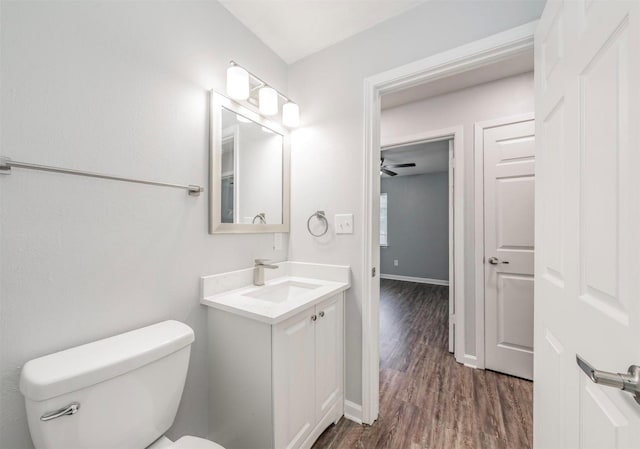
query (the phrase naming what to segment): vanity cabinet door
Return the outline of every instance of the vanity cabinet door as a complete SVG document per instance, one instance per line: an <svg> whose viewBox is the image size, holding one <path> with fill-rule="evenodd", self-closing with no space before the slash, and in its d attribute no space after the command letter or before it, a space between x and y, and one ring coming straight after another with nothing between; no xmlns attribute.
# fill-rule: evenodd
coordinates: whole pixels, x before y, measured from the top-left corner
<svg viewBox="0 0 640 449"><path fill-rule="evenodd" d="M274 443L275 449L295 448L300 446L310 433L315 424L314 394L315 388L315 331L317 319L314 309L311 308L273 327L273 395L274 417Z"/></svg>
<svg viewBox="0 0 640 449"><path fill-rule="evenodd" d="M342 400L343 378L343 306L342 295L338 295L325 302L316 306L316 316L317 314L315 339L316 351L316 421L320 422L331 412L337 402Z"/></svg>

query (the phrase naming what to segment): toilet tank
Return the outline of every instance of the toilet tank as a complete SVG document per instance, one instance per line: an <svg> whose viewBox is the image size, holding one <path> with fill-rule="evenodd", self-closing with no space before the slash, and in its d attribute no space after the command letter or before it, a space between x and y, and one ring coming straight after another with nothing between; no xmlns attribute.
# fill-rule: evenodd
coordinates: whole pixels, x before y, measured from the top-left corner
<svg viewBox="0 0 640 449"><path fill-rule="evenodd" d="M27 362L23 367L20 380L20 389L25 398L29 428L36 449L143 449L161 436L173 423L183 391L194 334L190 327L177 321L165 321L150 326L52 354ZM79 404L78 412L43 421L42 417L67 407L74 403Z"/></svg>

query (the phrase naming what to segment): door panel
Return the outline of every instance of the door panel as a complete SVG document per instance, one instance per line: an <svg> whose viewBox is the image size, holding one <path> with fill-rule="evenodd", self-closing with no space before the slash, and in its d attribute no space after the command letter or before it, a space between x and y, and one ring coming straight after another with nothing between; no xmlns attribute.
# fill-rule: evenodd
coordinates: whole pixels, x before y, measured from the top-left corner
<svg viewBox="0 0 640 449"><path fill-rule="evenodd" d="M533 288L533 276L502 274L498 274L498 336L497 340L499 347L510 348L523 351L530 351L533 347Z"/></svg>
<svg viewBox="0 0 640 449"><path fill-rule="evenodd" d="M484 129L483 142L484 160L485 282L485 363L486 368L530 379L533 375L533 291L534 247L534 206L535 126L533 120L525 120ZM499 264L488 263L490 258L498 258Z"/></svg>
<svg viewBox="0 0 640 449"><path fill-rule="evenodd" d="M313 310L308 310L289 319L273 327L273 372L274 430L275 448L280 449L298 447L310 433L315 422L314 398L315 380L315 326L312 320Z"/></svg>
<svg viewBox="0 0 640 449"><path fill-rule="evenodd" d="M534 176L520 175L512 172L501 178L496 178L496 193L499 197L496 204L498 208L497 226L498 250L515 250L519 249L528 250L533 250L534 244L534 230L532 225L534 213Z"/></svg>
<svg viewBox="0 0 640 449"><path fill-rule="evenodd" d="M316 324L316 393L316 421L320 421L337 401L342 400L343 328L343 309L341 294L319 305L316 308L317 319Z"/></svg>
<svg viewBox="0 0 640 449"><path fill-rule="evenodd" d="M630 364L640 364L640 247L637 235L640 228L640 147L639 143L640 103L640 1L548 1L535 37L536 77L536 116L542 118L538 125L536 205L536 280L535 302L534 443L535 447L631 448L640 446L640 407L629 393L594 383L576 366L576 353L600 370L624 373ZM555 413L562 419L562 426L555 425L550 416ZM549 52L551 42L562 51ZM554 344L544 344L552 335ZM556 396L550 393L554 388L560 393Z"/></svg>

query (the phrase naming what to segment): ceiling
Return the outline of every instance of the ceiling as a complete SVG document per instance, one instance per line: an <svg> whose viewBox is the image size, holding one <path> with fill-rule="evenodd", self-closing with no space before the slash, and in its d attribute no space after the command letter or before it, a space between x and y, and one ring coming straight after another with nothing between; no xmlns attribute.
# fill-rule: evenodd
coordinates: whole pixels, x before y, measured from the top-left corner
<svg viewBox="0 0 640 449"><path fill-rule="evenodd" d="M343 40L420 4L427 0L220 0L221 4L228 10L287 63L291 63Z"/></svg>
<svg viewBox="0 0 640 449"><path fill-rule="evenodd" d="M534 67L533 49L513 58L450 76L388 94L383 95L381 102L382 109L387 109L445 94L451 92L484 83L532 71Z"/></svg>
<svg viewBox="0 0 640 449"><path fill-rule="evenodd" d="M381 154L384 159L385 164L415 162L417 167L399 168L390 168L398 174L394 177L415 175L448 171L448 151L449 145L447 140L441 141L422 143L384 149ZM389 178L391 177L383 173L382 178Z"/></svg>

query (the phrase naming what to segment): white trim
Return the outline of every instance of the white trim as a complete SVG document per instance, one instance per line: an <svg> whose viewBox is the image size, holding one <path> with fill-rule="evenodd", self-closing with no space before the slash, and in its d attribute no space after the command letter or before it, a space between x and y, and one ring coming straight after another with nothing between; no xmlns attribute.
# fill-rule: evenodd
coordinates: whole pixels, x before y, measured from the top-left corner
<svg viewBox="0 0 640 449"><path fill-rule="evenodd" d="M474 190L475 194L474 201L474 225L475 247L474 260L475 270L476 320L475 324L476 332L476 358L475 367L485 369L485 293L484 260L484 136L484 130L499 126L526 121L535 119L532 112L474 123Z"/></svg>
<svg viewBox="0 0 640 449"><path fill-rule="evenodd" d="M455 193L454 184L454 167L455 163L454 144L454 140L448 140L448 176L447 185L448 207L448 275L449 280L455 280L455 231L454 225L455 221L454 205L455 205L454 197ZM448 351L455 354L455 331L457 323L455 301L455 282L448 290L449 313L448 326Z"/></svg>
<svg viewBox="0 0 640 449"><path fill-rule="evenodd" d="M449 280L444 280L427 278L406 276L401 275L385 274L381 274L380 277L382 279L394 280L411 282L444 286L449 286Z"/></svg>
<svg viewBox="0 0 640 449"><path fill-rule="evenodd" d="M438 130L426 131L409 135L393 136L391 137L387 136L383 141L381 138L381 148L384 149L391 148L395 149L400 147L413 145L419 143L428 143L445 141L453 139L455 131L457 131L459 127L454 128L449 128Z"/></svg>
<svg viewBox="0 0 640 449"><path fill-rule="evenodd" d="M362 406L347 400L344 400L344 417L358 424L363 424L362 417Z"/></svg>
<svg viewBox="0 0 640 449"><path fill-rule="evenodd" d="M479 368L477 364L477 357L472 355L466 354L463 355L462 361L463 365L470 368L475 368L473 369Z"/></svg>
<svg viewBox="0 0 640 449"><path fill-rule="evenodd" d="M362 419L364 423L371 424L377 419L379 408L379 292L371 281L371 270L379 267L379 260L374 260L374 244L379 245L379 237L372 234L375 206L374 200L378 195L374 188L379 182L380 130L380 95L396 91L507 59L531 51L537 20L488 37L373 76L364 80L364 128L362 204L363 218L362 222L363 246L361 275L363 280L362 297ZM455 235L464 238L463 204L456 204L456 214L460 209L460 214L456 215ZM458 275L454 281L455 292L463 294L463 275ZM463 176L456 176L455 190L463 192ZM459 332L463 326L456 326L456 346L463 347L464 341L457 340ZM463 267L463 257L456 257L456 273L458 266ZM457 308L455 316L464 317L464 311ZM457 158L456 163L457 167L464 167L463 161ZM463 244L455 252L463 254Z"/></svg>

